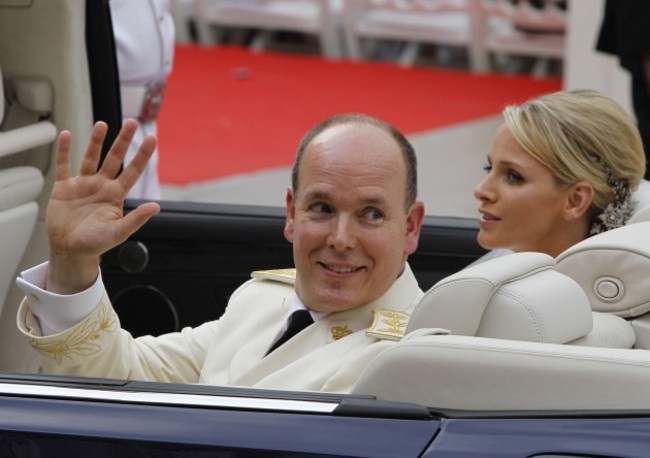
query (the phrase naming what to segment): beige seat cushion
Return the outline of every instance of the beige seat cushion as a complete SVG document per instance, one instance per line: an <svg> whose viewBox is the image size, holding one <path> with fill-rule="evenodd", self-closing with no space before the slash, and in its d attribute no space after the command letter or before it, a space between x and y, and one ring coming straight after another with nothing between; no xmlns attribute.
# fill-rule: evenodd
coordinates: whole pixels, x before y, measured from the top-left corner
<svg viewBox="0 0 650 458"><path fill-rule="evenodd" d="M34 228L38 212L38 206L35 201L36 197L40 194L43 184L43 178L39 170L33 167L23 166L0 170L0 235L0 253L2 257L0 264L0 312L1 312L10 284L14 281L17 267L23 256Z"/></svg>
<svg viewBox="0 0 650 458"><path fill-rule="evenodd" d="M634 347L637 341L637 337L631 323L624 319L615 315L606 313L592 312L593 325L592 330L586 335L568 343L574 345L613 348L630 348Z"/></svg>
<svg viewBox="0 0 650 458"><path fill-rule="evenodd" d="M21 166L0 170L0 212L36 200L42 189L43 185L43 177L40 171L34 167L26 166Z"/></svg>

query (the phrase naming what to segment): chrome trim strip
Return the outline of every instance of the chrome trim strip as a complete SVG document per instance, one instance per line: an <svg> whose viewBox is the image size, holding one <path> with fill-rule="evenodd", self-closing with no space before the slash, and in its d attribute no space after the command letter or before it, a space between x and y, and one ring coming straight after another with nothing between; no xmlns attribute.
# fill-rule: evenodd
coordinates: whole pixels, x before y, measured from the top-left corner
<svg viewBox="0 0 650 458"><path fill-rule="evenodd" d="M332 413L339 403L292 400L267 399L223 396L213 396L197 394L163 393L135 392L130 391L95 389L59 387L42 385L0 383L0 395L14 395L50 398L67 398L71 399L166 405L213 407L264 410L275 411L273 410L319 413Z"/></svg>

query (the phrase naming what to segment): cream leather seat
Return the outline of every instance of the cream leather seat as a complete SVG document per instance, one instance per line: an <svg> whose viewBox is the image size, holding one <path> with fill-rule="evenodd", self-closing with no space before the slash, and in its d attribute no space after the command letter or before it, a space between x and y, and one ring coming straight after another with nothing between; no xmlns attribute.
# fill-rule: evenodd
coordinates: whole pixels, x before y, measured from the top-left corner
<svg viewBox="0 0 650 458"><path fill-rule="evenodd" d="M628 348L603 348L609 344L613 346L629 345L630 325L626 320L610 313L592 312L584 285L594 285L601 293L610 294L615 290L610 285L593 282L599 279L598 268L607 273L606 282L619 277L623 284L618 301L605 303L610 308L615 307L626 313L631 309L641 310L650 305L642 298L649 272L647 253L637 242L650 232L650 223L637 223L594 237L559 259L557 270L553 259L538 253L515 253L475 265L441 281L426 294L413 313L407 334L399 343L390 345L369 364L352 391L356 394L371 395L384 400L416 403L436 408L485 410L650 409L650 391L646 388L650 368L650 352ZM431 335L445 332L431 327L448 328L454 335ZM576 281L566 275L590 271ZM631 247L623 248L628 240ZM593 317L594 328L589 331Z"/></svg>
<svg viewBox="0 0 650 458"><path fill-rule="evenodd" d="M650 364L650 351L629 348L636 338L638 348L650 348L650 320L646 319L650 307L648 281L650 270L650 222L639 222L592 237L571 248L554 260L537 253L517 253L490 260L466 269L434 286L417 306L409 324L410 333L398 343L391 345L368 365L352 392L357 394L372 395L385 400L416 403L437 408L489 410L650 409L650 391L646 388ZM425 329L446 326L454 335L431 335L445 331ZM594 329L588 331L591 313ZM616 314L634 318L631 323ZM584 336L570 339L584 332Z"/></svg>
<svg viewBox="0 0 650 458"><path fill-rule="evenodd" d="M589 238L575 245L558 256L556 260L558 271L574 279L584 290L594 311L628 319L636 335L635 348L650 348L650 290L649 286L650 272L650 221L638 221L620 228L608 231Z"/></svg>
<svg viewBox="0 0 650 458"><path fill-rule="evenodd" d="M39 170L33 167L23 166L0 170L0 235L0 251L2 258L0 265L0 305L3 304L9 287L16 275L16 270L24 252L35 225L38 209L35 199L40 193L43 183L43 179Z"/></svg>
<svg viewBox="0 0 650 458"><path fill-rule="evenodd" d="M482 410L499 410L650 409L650 391L648 387L648 375L650 371L650 352L632 349L614 349L450 335L421 336L412 334L384 351L370 363L352 390L354 394L372 395L384 400L415 403L436 408Z"/></svg>
<svg viewBox="0 0 650 458"><path fill-rule="evenodd" d="M434 286L416 307L409 324L410 332L399 343L390 345L369 364L352 391L356 394L371 395L384 400L417 403L436 408L486 410L647 409L650 405L647 387L650 370L650 352L628 348L603 348L607 346L630 346L634 339L630 324L621 317L608 313L592 312L585 288L588 284L617 301L604 303L610 310L613 306L621 311L643 310L650 306L643 297L643 290L648 291L647 284L650 262L641 239L650 233L650 223L637 223L593 237L557 261L538 253L517 253L490 260L464 270ZM609 281L613 278L621 279L619 296L613 296L614 288L607 283L599 284L593 280ZM445 333L430 327L446 327L456 335L429 335ZM590 270L576 281L568 276ZM598 267L608 274L606 278L598 274ZM594 328L589 332L592 315Z"/></svg>
<svg viewBox="0 0 650 458"><path fill-rule="evenodd" d="M650 181L643 180L640 184L638 189L633 193L632 197L636 204L634 212L627 224L632 224L644 221L650 221Z"/></svg>
<svg viewBox="0 0 650 458"><path fill-rule="evenodd" d="M29 166L12 166L0 170L0 235L0 255L3 259L0 263L0 314L10 286L16 276L16 271L29 241L34 228L38 212L38 207L36 200L43 188L43 177L39 169ZM39 126L36 131L22 128L6 130L3 124L5 112L5 99L1 71L0 74L0 130L0 158L4 158L20 152L36 144L44 130Z"/></svg>

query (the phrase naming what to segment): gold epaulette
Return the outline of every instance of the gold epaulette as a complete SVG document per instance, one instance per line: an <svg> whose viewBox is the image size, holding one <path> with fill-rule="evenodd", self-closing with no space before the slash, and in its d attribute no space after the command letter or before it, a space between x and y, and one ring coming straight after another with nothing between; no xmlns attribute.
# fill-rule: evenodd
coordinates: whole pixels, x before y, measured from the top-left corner
<svg viewBox="0 0 650 458"><path fill-rule="evenodd" d="M293 285L295 284L296 272L296 268L286 268L284 269L258 270L251 273L251 277L257 279L261 279L275 281Z"/></svg>
<svg viewBox="0 0 650 458"><path fill-rule="evenodd" d="M373 322L369 329L365 332L367 336L385 340L392 340L399 341L404 337L406 328L410 319L410 315L406 312L391 310L373 310Z"/></svg>

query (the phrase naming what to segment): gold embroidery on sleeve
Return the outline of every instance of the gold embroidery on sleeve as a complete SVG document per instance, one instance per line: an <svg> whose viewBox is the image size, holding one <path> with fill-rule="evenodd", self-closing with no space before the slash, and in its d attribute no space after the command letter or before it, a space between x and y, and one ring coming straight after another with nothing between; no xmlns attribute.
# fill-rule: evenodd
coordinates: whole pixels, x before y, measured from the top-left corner
<svg viewBox="0 0 650 458"><path fill-rule="evenodd" d="M45 356L56 361L60 366L65 358L72 359L76 356L88 356L99 352L101 347L97 342L101 337L103 333L111 333L116 331L118 327L116 318L113 314L111 308L102 304L95 318L84 321L79 326L74 329L63 339L58 339L51 342L45 342L35 339L30 339L29 343L36 350Z"/></svg>

